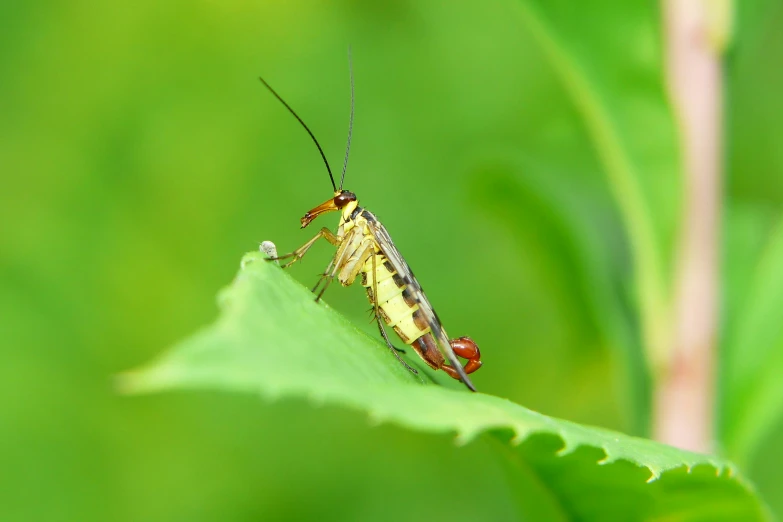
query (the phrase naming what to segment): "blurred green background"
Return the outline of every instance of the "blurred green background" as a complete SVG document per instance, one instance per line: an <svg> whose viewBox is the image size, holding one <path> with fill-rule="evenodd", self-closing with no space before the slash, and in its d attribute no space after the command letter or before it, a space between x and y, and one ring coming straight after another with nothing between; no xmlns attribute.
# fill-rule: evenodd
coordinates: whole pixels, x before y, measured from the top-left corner
<svg viewBox="0 0 783 522"><path fill-rule="evenodd" d="M633 255L633 230L608 174L587 101L579 98L534 20L542 20L569 52L564 61L578 65L632 161L653 225L663 281L669 284L681 200L677 129L663 88L660 13L655 5L607 1L538 3L495 0L471 4L436 2L273 2L3 3L0 7L0 335L4 349L0 373L0 520L293 520L333 514L335 520L397 520L401 517L510 520L518 507L486 440L456 449L449 438L415 434L391 426L371 427L361 414L289 401L269 404L250 397L203 393L127 398L112 391L112 375L145 362L167 346L215 318L215 295L235 274L241 255L269 239L288 252L311 236L299 230L299 216L332 194L327 175L308 136L256 79L262 74L309 124L337 171L344 152L349 106L347 47L353 46L357 115L346 184L385 224L426 290L451 335L471 335L481 346L486 366L473 379L479 388L550 415L645 436L649 427L649 379L644 369ZM726 56L727 112L727 177L725 188L723 339L746 338L737 318L765 281L753 280L771 234L781 234L783 191L783 11L778 1L749 1L736 6L734 38ZM758 391L768 399L764 429L752 432L760 450L735 453L774 509L783 514L779 468L783 463L782 389ZM326 300L372 334L361 289L333 287ZM780 375L781 331L766 331L746 374L767 366L772 381ZM330 249L322 244L291 272L308 287L329 259ZM722 429L746 407L730 387L721 387ZM477 501L461 503L457 513L442 502L443 495L466 494L466 485ZM728 376L743 352L725 346ZM766 261L770 279L778 280L782 269ZM334 227L337 218L330 215L317 225Z"/></svg>

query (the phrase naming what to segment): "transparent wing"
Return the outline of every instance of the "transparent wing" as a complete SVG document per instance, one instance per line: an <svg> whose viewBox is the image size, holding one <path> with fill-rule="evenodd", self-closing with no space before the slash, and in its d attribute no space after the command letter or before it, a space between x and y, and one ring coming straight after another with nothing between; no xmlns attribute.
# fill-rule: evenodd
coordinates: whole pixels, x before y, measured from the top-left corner
<svg viewBox="0 0 783 522"><path fill-rule="evenodd" d="M460 376L461 380L470 388L475 389L465 373L461 363L453 351L449 342L449 338L438 317L409 266L395 246L388 232L371 212L364 210L363 214L367 219L368 225L383 254L387 257L395 270L408 286L428 321L431 330L441 351Z"/></svg>

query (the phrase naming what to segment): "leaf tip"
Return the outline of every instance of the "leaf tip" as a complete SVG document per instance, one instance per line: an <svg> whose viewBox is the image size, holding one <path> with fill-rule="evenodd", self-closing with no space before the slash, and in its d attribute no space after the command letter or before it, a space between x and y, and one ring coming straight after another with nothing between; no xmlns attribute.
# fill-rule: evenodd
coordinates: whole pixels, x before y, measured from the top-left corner
<svg viewBox="0 0 783 522"><path fill-rule="evenodd" d="M245 270L247 266L260 260L264 260L269 257L277 257L277 252L276 245L270 241L263 241L260 245L258 251L251 251L244 254L240 261L240 271ZM266 257L261 256L262 253ZM279 265L279 262L275 263Z"/></svg>
<svg viewBox="0 0 783 522"><path fill-rule="evenodd" d="M646 481L647 485L658 480L661 476L661 472L659 469L648 466L645 467L650 471L651 475L650 476Z"/></svg>
<svg viewBox="0 0 783 522"><path fill-rule="evenodd" d="M240 271L244 271L249 264L256 261L258 257L256 252L248 252L241 257L240 264Z"/></svg>
<svg viewBox="0 0 783 522"><path fill-rule="evenodd" d="M477 432L473 430L463 430L456 433L454 440L455 445L459 447L467 445L470 442L477 436Z"/></svg>
<svg viewBox="0 0 783 522"><path fill-rule="evenodd" d="M515 431L514 436L510 440L510 444L513 446L518 446L522 444L528 437L530 431Z"/></svg>
<svg viewBox="0 0 783 522"><path fill-rule="evenodd" d="M556 451L555 455L559 457L563 457L568 455L572 453L577 449L578 445L569 443L568 439L563 438L561 434L561 440L563 440L563 447Z"/></svg>
<svg viewBox="0 0 783 522"><path fill-rule="evenodd" d="M596 461L596 465L602 466L610 464L614 462L615 462L616 458L612 456L607 452L605 448L604 447L605 456L602 458Z"/></svg>

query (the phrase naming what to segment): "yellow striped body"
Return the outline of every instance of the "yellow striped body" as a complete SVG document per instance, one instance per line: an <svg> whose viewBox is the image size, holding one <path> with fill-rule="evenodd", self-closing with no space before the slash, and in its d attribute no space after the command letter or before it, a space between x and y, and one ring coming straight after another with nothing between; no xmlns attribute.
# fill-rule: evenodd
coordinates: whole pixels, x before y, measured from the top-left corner
<svg viewBox="0 0 783 522"><path fill-rule="evenodd" d="M435 369L441 369L445 361L432 331L431 322L421 307L420 302L424 297L420 290L416 292L396 270L383 251L383 247L374 235L370 226L370 222L376 222L374 216L365 210L349 207L345 211L338 227L338 236L342 238L333 262L333 268L340 283L344 286L350 286L361 273L361 283L365 288L370 303L375 307L375 286L378 294L377 302L379 318L392 327L403 342L413 348L426 364ZM408 272L407 277L413 277L413 273Z"/></svg>
<svg viewBox="0 0 783 522"><path fill-rule="evenodd" d="M374 304L373 282L377 277L377 298L380 314L386 324L393 328L402 340L409 345L430 331L429 324L421 311L418 304L411 294L402 278L396 272L383 254L376 250L375 261L375 278L373 274L373 257L367 259L361 269L362 283L367 292L369 301Z"/></svg>

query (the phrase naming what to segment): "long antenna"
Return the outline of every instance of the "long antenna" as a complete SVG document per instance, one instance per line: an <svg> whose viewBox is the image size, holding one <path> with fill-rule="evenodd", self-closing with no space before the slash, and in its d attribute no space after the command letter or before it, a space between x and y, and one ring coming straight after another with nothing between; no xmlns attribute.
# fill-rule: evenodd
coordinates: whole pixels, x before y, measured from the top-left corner
<svg viewBox="0 0 783 522"><path fill-rule="evenodd" d="M348 56L350 80L351 97L350 114L349 127L346 151L345 153L344 164L341 177L340 190L342 190L348 162L350 146L351 144L352 130L354 118L354 82L352 64L351 48L349 45L348 52Z"/></svg>
<svg viewBox="0 0 783 522"><path fill-rule="evenodd" d="M321 146L309 128L299 116L267 82L261 77L259 77L260 80L269 91L280 101L305 129L317 147L326 167L335 192L337 192L334 179L329 164ZM349 143L350 141L350 132L349 134ZM344 169L343 171L343 177L344 175Z"/></svg>

